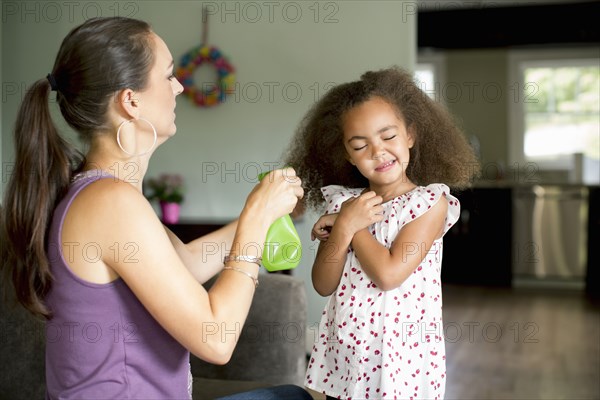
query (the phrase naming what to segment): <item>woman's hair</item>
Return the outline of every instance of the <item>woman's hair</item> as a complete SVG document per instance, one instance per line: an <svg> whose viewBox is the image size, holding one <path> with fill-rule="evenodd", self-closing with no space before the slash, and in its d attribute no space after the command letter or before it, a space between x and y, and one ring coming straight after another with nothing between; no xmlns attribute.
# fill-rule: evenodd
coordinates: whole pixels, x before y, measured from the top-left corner
<svg viewBox="0 0 600 400"><path fill-rule="evenodd" d="M374 97L380 97L392 105L405 122L407 127L412 127L415 135L414 147L410 149L410 160L406 172L409 179L418 186L437 182L446 184L455 189L465 188L478 173L479 163L471 147L451 114L440 104L432 100L417 86L409 73L395 67L389 69L368 72L362 75L360 80L339 85L331 89L312 108L303 119L290 146L284 156L286 164L294 167L301 178L306 190L305 202L311 208L318 209L324 200L319 189L324 186L334 184L357 188L367 187L370 183L346 158L347 153L343 143L342 116L348 111Z"/></svg>
<svg viewBox="0 0 600 400"><path fill-rule="evenodd" d="M111 130L107 118L108 105L121 89L145 89L154 59L154 50L150 26L142 21L120 17L90 19L71 31L62 42L50 77L38 80L30 87L21 104L15 124L15 154L14 171L8 184L0 217L0 265L4 282L12 282L15 296L22 305L34 314L49 318L51 313L44 304L44 299L50 288L52 279L47 256L47 234L54 209L67 191L73 174L83 167L84 157L62 138L52 121L49 106L49 91L55 88L57 102L64 119L86 141L90 141L93 135Z"/></svg>

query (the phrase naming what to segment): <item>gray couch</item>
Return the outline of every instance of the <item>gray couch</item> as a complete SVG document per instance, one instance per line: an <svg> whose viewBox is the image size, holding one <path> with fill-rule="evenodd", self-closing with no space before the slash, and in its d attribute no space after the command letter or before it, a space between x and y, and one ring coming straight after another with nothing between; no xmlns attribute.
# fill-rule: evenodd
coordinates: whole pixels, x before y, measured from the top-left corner
<svg viewBox="0 0 600 400"><path fill-rule="evenodd" d="M274 274L262 274L246 323L231 361L225 366L210 365L192 356L191 361L194 380L194 400L212 399L225 395L271 385L291 383L301 386L306 366L305 339L306 315L306 295L304 282L290 275ZM44 398L44 323L35 319L20 308L9 308L0 301L0 379L0 400L22 400L40 399Z"/></svg>

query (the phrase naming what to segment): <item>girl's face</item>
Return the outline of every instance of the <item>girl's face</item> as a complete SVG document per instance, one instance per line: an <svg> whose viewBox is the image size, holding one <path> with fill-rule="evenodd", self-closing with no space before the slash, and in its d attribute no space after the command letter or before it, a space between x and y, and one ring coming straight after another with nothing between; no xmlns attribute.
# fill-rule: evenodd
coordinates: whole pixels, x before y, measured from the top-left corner
<svg viewBox="0 0 600 400"><path fill-rule="evenodd" d="M155 59L150 74L147 88L138 95L142 108L141 113L141 117L147 119L155 126L160 143L176 133L175 120L175 116L176 96L183 91L183 87L176 79L173 74L174 63L173 58L167 46L161 38L157 34L151 33L154 44Z"/></svg>
<svg viewBox="0 0 600 400"><path fill-rule="evenodd" d="M372 190L396 188L396 185L414 186L408 179L405 172L410 159L409 150L414 145L414 135L411 130L407 128L403 119L392 105L380 97L373 97L346 112L342 117L343 140L349 162L357 167L361 174L368 179Z"/></svg>

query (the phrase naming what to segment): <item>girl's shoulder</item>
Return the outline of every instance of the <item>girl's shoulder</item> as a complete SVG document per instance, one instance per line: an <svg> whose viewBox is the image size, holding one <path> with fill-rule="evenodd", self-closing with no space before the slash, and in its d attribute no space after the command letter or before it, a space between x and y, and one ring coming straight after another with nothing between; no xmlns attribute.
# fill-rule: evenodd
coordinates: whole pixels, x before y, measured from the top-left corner
<svg viewBox="0 0 600 400"><path fill-rule="evenodd" d="M395 220L398 226L402 226L421 216L426 213L442 199L447 202L446 223L446 227L444 233L457 221L460 214L460 204L457 198L452 195L448 186L442 183L433 183L426 186L418 186L412 190L394 199L387 203L389 210L390 218L387 220Z"/></svg>
<svg viewBox="0 0 600 400"><path fill-rule="evenodd" d="M450 201L458 203L458 200L450 194L450 190L448 186L442 183L433 183L426 186L418 186L408 192L403 194L392 200L401 200L410 203L425 203L431 205L435 204L440 198L444 197Z"/></svg>
<svg viewBox="0 0 600 400"><path fill-rule="evenodd" d="M365 188L349 188L344 186L336 185L331 185L320 188L322 193L325 201L327 214L332 213L336 213L340 211L341 206L343 202L353 197L358 197L363 192Z"/></svg>

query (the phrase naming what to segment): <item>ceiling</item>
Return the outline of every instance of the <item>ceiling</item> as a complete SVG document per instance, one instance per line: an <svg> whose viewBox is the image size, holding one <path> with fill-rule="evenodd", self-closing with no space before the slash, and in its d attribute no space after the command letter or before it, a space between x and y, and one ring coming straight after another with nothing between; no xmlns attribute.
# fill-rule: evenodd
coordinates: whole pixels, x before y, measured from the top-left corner
<svg viewBox="0 0 600 400"><path fill-rule="evenodd" d="M576 45L595 46L600 45L600 26L597 21L600 14L600 1L570 1L528 0L520 2L510 1L466 0L462 2L421 0L418 15L418 48L458 49L527 46L572 46Z"/></svg>

